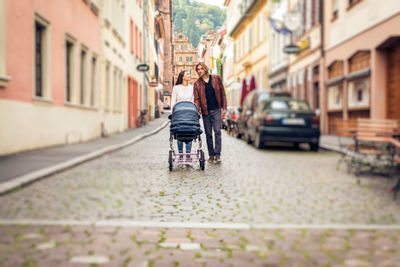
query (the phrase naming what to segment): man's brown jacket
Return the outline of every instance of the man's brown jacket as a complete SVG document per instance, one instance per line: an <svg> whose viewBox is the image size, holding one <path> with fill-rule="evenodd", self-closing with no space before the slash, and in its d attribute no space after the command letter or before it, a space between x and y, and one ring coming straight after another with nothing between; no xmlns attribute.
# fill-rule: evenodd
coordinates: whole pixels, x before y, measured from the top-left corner
<svg viewBox="0 0 400 267"><path fill-rule="evenodd" d="M194 87L194 101L197 106L199 112L200 110L203 115L208 115L205 87L205 83L203 79L201 78L200 78L195 82ZM212 80L212 85L214 89L219 109L226 109L227 105L226 96L223 84L220 77L216 75L211 74L210 77Z"/></svg>

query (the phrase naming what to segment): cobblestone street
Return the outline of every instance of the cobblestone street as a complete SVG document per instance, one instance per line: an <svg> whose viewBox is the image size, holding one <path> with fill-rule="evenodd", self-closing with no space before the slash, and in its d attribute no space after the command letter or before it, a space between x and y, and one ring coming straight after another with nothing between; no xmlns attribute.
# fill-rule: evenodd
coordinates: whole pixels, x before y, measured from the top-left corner
<svg viewBox="0 0 400 267"><path fill-rule="evenodd" d="M203 266L233 265L237 266L314 265L373 266L380 265L395 266L398 261L399 230L383 228L399 225L400 219L398 204L387 191L395 181L379 177L363 177L361 185L357 185L355 177L346 173L345 169L336 170L338 154L321 150L317 153L309 152L307 148L274 147L258 150L242 141L223 134L222 165L206 164L206 171L201 171L198 164L192 167L174 165L173 172L168 171L169 126L161 132L131 146L57 174L0 197L1 243L0 250L1 266L74 266L79 263L100 264L107 266ZM353 225L371 226L378 225L377 230L359 229ZM163 223L182 223L182 227L162 227ZM145 227L148 222L160 223L160 227ZM211 225L232 225L232 230ZM130 223L134 222L141 226L123 226L124 222ZM111 226L95 224L97 222L112 222Z"/></svg>

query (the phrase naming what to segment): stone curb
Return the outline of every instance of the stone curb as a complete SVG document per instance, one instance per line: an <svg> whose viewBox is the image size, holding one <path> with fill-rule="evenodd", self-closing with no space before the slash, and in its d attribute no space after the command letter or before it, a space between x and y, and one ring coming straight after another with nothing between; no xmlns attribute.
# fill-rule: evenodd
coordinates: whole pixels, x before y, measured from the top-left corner
<svg viewBox="0 0 400 267"><path fill-rule="evenodd" d="M106 154L120 149L133 144L149 136L153 135L157 133L163 129L169 124L169 120L161 126L152 131L138 136L128 141L118 144L109 146L89 153L85 155L76 157L61 163L56 164L50 167L46 167L29 173L15 178L9 181L0 184L0 195L6 194L8 192L14 189L31 183L35 181L58 172L62 171L74 166L101 156Z"/></svg>

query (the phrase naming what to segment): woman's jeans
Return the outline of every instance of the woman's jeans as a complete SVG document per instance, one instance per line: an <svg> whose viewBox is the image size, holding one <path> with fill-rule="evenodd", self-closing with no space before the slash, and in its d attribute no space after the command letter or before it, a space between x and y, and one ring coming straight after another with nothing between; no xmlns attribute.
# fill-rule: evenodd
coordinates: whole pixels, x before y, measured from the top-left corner
<svg viewBox="0 0 400 267"><path fill-rule="evenodd" d="M183 142L178 140L177 142L178 146L178 149L179 153L183 153ZM192 142L193 141L186 143L186 153L190 153L191 152Z"/></svg>

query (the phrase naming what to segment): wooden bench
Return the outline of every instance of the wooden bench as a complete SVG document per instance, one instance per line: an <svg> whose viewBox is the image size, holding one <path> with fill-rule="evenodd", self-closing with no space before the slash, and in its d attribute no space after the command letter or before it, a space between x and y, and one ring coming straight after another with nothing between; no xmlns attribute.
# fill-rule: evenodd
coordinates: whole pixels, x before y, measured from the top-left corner
<svg viewBox="0 0 400 267"><path fill-rule="evenodd" d="M394 161L395 150L392 142L393 136L397 134L398 128L398 124L396 120L357 119L357 128L355 138L355 173L358 177L363 173L374 173L392 176L396 168L396 165ZM358 178L358 184L360 181Z"/></svg>

